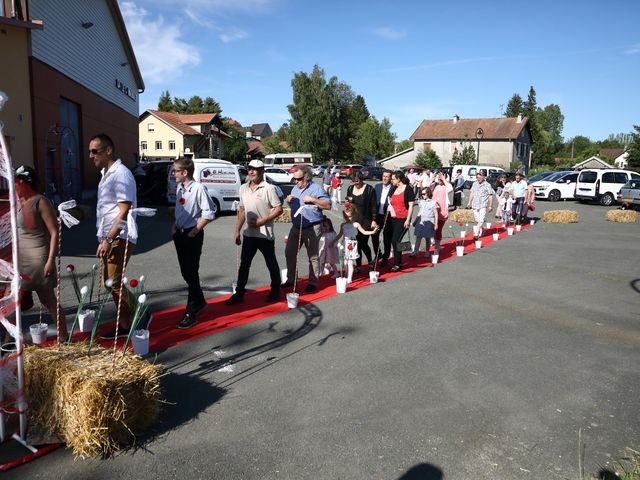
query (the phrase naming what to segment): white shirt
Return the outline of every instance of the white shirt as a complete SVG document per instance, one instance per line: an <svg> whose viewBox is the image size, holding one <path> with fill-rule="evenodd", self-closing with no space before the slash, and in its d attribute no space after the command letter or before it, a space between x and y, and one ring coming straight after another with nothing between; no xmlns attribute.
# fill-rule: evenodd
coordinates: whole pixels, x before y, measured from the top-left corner
<svg viewBox="0 0 640 480"><path fill-rule="evenodd" d="M135 180L130 170L122 163L120 159L117 159L108 170L102 169L101 173L102 177L98 186L98 191L96 213L96 218L97 236L99 241L107 237L115 219L119 213L118 203L122 202L126 202L130 203L132 209L137 207L137 200ZM125 217L118 238L125 239L127 238L128 231ZM135 243L135 239L129 238L130 242Z"/></svg>
<svg viewBox="0 0 640 480"><path fill-rule="evenodd" d="M392 185L390 184L386 186L382 185L380 200L378 208L378 214L382 215L385 214L385 205Z"/></svg>
<svg viewBox="0 0 640 480"><path fill-rule="evenodd" d="M199 219L202 218L209 220L214 220L213 203L206 188L200 183L192 179L185 185L179 184L176 193L175 224L176 228L189 229L195 227Z"/></svg>

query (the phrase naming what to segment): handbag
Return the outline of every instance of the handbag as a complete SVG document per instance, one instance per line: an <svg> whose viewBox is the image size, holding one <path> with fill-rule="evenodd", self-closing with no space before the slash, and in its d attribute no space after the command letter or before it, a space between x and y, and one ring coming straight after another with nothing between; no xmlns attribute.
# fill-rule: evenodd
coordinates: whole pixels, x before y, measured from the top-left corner
<svg viewBox="0 0 640 480"><path fill-rule="evenodd" d="M409 236L407 241L402 241L403 237L404 239L404 233L400 240L397 244L396 247L399 252L403 252L410 251L412 250L411 235L409 229L407 229L405 233L409 233Z"/></svg>

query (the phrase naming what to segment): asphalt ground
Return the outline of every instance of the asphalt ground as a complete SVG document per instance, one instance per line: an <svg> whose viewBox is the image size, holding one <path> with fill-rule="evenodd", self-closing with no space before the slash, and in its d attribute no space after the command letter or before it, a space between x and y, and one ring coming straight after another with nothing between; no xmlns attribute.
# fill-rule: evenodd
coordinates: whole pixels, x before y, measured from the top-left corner
<svg viewBox="0 0 640 480"><path fill-rule="evenodd" d="M547 209L568 208L579 211L579 223L563 225L538 223L533 228L460 258L336 297L168 349L152 359L168 368L162 383L167 402L155 430L139 440L139 447L107 460L76 460L63 448L6 474L13 479L150 479L485 479L578 479L581 462L587 475L615 466L625 447L640 448L640 317L640 262L639 225L607 223L605 207L567 202L537 202L536 217ZM140 243L130 264L130 275L145 274L153 310L183 304L186 296L169 233L170 219L163 210L155 218L139 220ZM228 294L236 267L236 248L232 241L234 217L226 215L207 227L201 273L207 296ZM86 222L63 234L64 262L73 261L80 272L89 271L95 249L94 226ZM259 254L253 262L249 287L267 284L269 275ZM277 224L277 251L283 269L285 224ZM64 298L69 312L73 311L73 292L67 279ZM37 314L30 314L26 323L37 321Z"/></svg>

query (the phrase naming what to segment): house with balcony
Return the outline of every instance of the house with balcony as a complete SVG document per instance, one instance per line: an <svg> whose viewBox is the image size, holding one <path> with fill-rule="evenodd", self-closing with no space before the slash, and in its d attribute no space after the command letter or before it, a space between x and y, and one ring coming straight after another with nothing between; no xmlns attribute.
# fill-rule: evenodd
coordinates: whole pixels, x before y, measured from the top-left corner
<svg viewBox="0 0 640 480"><path fill-rule="evenodd" d="M220 128L222 123L219 115L215 113L195 114L180 114L173 112L166 112L155 110L147 110L139 117L139 137L140 141L139 150L140 158L148 161L174 159L190 154L196 158L225 158L224 143L230 136Z"/></svg>
<svg viewBox="0 0 640 480"><path fill-rule="evenodd" d="M391 169L413 165L417 154L422 151L431 150L435 151L445 166L451 166L452 157L456 151L460 152L468 145L473 146L480 164L498 166L508 170L515 162L522 171L528 171L530 166L532 137L530 124L527 117L503 118L462 119L456 115L450 120L423 120L411 136L413 147L381 160L379 164Z"/></svg>

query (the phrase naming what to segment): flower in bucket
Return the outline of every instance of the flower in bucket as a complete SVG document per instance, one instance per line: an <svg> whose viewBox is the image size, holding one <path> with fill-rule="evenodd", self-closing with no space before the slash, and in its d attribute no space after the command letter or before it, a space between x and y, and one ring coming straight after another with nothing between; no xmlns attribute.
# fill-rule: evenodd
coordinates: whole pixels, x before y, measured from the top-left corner
<svg viewBox="0 0 640 480"><path fill-rule="evenodd" d="M136 307L131 326L127 339L123 348L122 359L125 355L132 336L136 330L141 320L144 316L148 310L147 299L147 295L143 293L137 297L137 307Z"/></svg>
<svg viewBox="0 0 640 480"><path fill-rule="evenodd" d="M449 228L450 234L454 241L456 247L461 246L464 244L464 238L460 237L460 238L456 236L451 225L449 225Z"/></svg>
<svg viewBox="0 0 640 480"><path fill-rule="evenodd" d="M80 313L84 310L84 307L88 300L89 288L85 284L80 290L80 299L76 314L71 328L67 342L68 346L71 342L76 325L77 325Z"/></svg>
<svg viewBox="0 0 640 480"><path fill-rule="evenodd" d="M68 264L66 268L66 271L71 275L73 287L78 301L79 303L81 300L81 296L80 289L77 276L75 272L75 266L72 264Z"/></svg>

